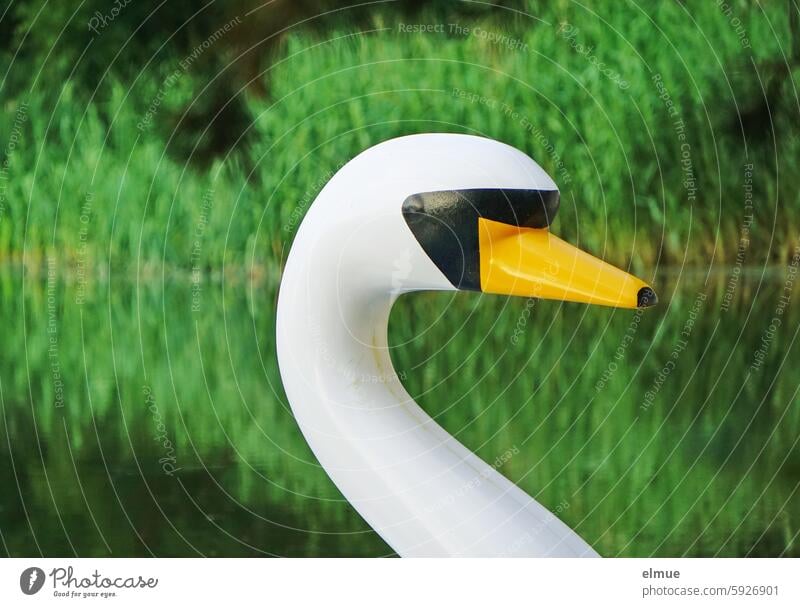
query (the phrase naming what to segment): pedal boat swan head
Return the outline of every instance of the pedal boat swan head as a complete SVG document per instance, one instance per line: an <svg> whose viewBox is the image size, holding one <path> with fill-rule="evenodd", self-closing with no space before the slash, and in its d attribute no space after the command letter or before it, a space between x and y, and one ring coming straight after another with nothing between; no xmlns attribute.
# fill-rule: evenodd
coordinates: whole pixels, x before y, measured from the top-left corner
<svg viewBox="0 0 800 607"><path fill-rule="evenodd" d="M277 310L277 353L285 390L298 424L318 460L344 496L400 556L598 556L587 543L540 504L450 436L412 400L392 368L387 339L390 308L400 294L423 290L468 290L632 308L654 305L657 296L646 283L564 242L548 231L559 205L558 187L535 161L510 146L489 139L455 134L421 134L390 140L366 150L342 167L323 188L300 225L284 269Z"/></svg>

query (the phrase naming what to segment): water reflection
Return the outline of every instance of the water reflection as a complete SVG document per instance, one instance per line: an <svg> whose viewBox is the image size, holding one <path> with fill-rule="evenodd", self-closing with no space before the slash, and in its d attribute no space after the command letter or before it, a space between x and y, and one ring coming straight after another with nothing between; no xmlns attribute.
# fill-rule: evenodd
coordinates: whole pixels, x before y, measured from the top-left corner
<svg viewBox="0 0 800 607"><path fill-rule="evenodd" d="M680 276L660 288L661 306L643 313L465 294L421 294L401 299L392 314L393 359L411 393L448 430L555 511L605 555L798 555L797 524L788 514L798 511L798 381L788 370L798 366L797 311L786 305L777 331L768 330L785 286L781 272L767 279L744 275L730 298L725 279ZM34 281L7 273L0 279L2 315L8 320L0 363L2 398L0 480L5 488L0 520L4 550L11 555L390 555L391 551L346 503L316 462L297 429L281 389L274 353L274 284L206 283L200 291L183 277L139 283L122 277L81 285L44 276Z"/></svg>

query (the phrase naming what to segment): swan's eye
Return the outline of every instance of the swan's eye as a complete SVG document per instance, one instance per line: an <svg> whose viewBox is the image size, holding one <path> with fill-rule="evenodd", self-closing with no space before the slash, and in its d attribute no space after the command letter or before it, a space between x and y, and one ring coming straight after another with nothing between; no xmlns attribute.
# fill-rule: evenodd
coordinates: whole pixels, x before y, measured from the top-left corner
<svg viewBox="0 0 800 607"><path fill-rule="evenodd" d="M507 189L466 189L420 193L409 196L404 202L402 208L404 219L417 240L431 259L456 288L481 291L478 219L482 218L507 225L528 228L547 228L559 210L559 190Z"/></svg>

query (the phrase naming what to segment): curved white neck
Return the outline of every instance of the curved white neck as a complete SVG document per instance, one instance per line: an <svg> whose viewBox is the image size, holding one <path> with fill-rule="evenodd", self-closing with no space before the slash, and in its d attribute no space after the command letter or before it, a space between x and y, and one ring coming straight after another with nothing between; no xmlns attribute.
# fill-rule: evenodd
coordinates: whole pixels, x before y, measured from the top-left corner
<svg viewBox="0 0 800 607"><path fill-rule="evenodd" d="M330 215L314 217L313 208L295 240L282 280L277 317L277 346L284 387L297 420L316 457L346 498L400 556L597 556L592 549L556 517L445 432L409 396L392 368L387 341L389 311L397 294L424 288L452 288L403 228L399 215L369 220L369 225L342 222ZM365 230L382 235L371 241L362 237ZM382 251L395 251L390 257Z"/></svg>

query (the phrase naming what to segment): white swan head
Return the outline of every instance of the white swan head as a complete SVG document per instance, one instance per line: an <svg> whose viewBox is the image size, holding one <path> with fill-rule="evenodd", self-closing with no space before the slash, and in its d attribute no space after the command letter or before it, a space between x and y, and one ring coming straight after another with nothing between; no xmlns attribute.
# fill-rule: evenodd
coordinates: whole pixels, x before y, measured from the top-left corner
<svg viewBox="0 0 800 607"><path fill-rule="evenodd" d="M559 208L559 191L555 183L535 161L515 148L490 139L456 134L421 134L394 139L372 147L348 162L325 186L304 221L298 238L313 233L328 276L336 276L348 298L355 292L392 293L432 289L458 289L631 308L651 306L658 300L648 284L578 249L551 234L549 228Z"/></svg>
<svg viewBox="0 0 800 607"><path fill-rule="evenodd" d="M630 308L655 304L655 294L644 282L585 253L550 234L548 229L558 207L558 189L550 177L530 157L504 144L484 138L451 134L424 134L395 139L370 148L342 167L323 188L300 226L284 270L278 302L277 349L283 384L297 421L321 465L360 514L401 555L487 555L572 556L595 555L590 546L533 499L447 434L409 397L392 366L386 332L392 301L401 293L419 290L468 290L593 303Z"/></svg>

